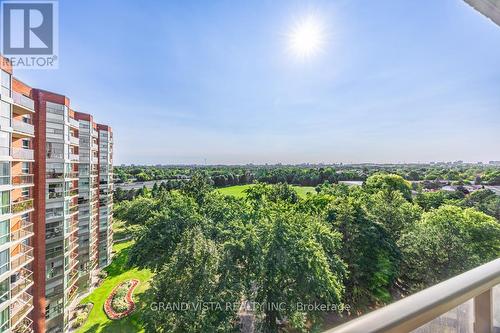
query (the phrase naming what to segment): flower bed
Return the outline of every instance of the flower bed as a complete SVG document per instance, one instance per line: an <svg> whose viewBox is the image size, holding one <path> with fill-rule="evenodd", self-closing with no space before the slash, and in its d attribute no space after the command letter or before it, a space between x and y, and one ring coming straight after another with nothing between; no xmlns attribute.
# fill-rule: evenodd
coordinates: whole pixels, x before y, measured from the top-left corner
<svg viewBox="0 0 500 333"><path fill-rule="evenodd" d="M104 310L109 319L115 320L120 319L127 316L132 313L135 309L135 304L132 298L133 291L138 284L140 280L134 279L123 282L116 286L106 300L104 306Z"/></svg>

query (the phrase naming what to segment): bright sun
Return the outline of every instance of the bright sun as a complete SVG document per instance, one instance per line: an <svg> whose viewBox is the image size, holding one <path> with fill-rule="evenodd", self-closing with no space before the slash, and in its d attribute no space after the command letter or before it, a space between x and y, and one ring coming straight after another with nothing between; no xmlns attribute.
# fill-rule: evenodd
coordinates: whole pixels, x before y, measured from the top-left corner
<svg viewBox="0 0 500 333"><path fill-rule="evenodd" d="M315 17L311 15L296 22L289 34L289 47L291 52L296 56L303 59L312 57L322 50L322 48L325 42L325 33L324 28L319 20Z"/></svg>

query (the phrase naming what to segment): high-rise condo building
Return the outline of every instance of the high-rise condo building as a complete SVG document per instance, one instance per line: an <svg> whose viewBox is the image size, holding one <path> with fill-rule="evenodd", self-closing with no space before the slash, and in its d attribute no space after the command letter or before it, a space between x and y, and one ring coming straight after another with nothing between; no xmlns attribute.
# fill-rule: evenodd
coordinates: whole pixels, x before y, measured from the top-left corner
<svg viewBox="0 0 500 333"><path fill-rule="evenodd" d="M85 293L91 286L98 270L110 264L112 249L112 182L113 176L112 163L113 135L110 126L95 123L91 115L71 110L69 98L63 95L31 87L13 77L12 69L8 61L2 57L0 67L1 71L0 164L0 332L47 333L65 332L69 330L72 310L76 304L78 294Z"/></svg>

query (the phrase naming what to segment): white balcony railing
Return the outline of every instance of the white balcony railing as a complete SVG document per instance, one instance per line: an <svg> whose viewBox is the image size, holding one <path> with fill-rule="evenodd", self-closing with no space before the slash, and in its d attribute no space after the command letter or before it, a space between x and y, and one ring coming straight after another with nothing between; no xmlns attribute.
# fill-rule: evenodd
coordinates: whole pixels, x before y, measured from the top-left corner
<svg viewBox="0 0 500 333"><path fill-rule="evenodd" d="M33 160L34 158L34 152L32 149L18 148L12 148L12 156L14 159L27 160Z"/></svg>
<svg viewBox="0 0 500 333"><path fill-rule="evenodd" d="M33 111L34 111L34 100L19 93L14 91L12 91L12 98L15 104L21 105L22 106Z"/></svg>
<svg viewBox="0 0 500 333"><path fill-rule="evenodd" d="M34 184L34 175L32 174L20 174L16 175L13 175L12 178L12 184L17 186L26 185L30 185Z"/></svg>
<svg viewBox="0 0 500 333"><path fill-rule="evenodd" d="M21 243L20 246L20 252L19 252L11 257L11 270L15 270L20 267L24 266L33 260L33 248L27 245Z"/></svg>
<svg viewBox="0 0 500 333"><path fill-rule="evenodd" d="M69 118L69 124L74 127L79 128L79 121L73 118Z"/></svg>
<svg viewBox="0 0 500 333"><path fill-rule="evenodd" d="M20 120L14 119L12 121L12 126L13 130L18 132L25 133L30 135L34 135L34 127L33 125Z"/></svg>
<svg viewBox="0 0 500 333"><path fill-rule="evenodd" d="M498 328L493 328L493 287L500 285L500 258L438 284L408 297L339 326L323 333L362 333L377 332L391 333L412 332L416 333L425 332L462 332L459 327L466 326L473 327L473 333L485 333L498 332ZM470 317L471 322L463 322L470 320L456 311L452 317L446 313L460 306L463 307L465 302L474 302L473 313ZM496 307L500 300L496 300Z"/></svg>
<svg viewBox="0 0 500 333"><path fill-rule="evenodd" d="M11 232L11 241L15 242L20 240L25 239L34 235L33 228L33 223L32 223L28 221L21 221L21 223L20 227L16 230Z"/></svg>
<svg viewBox="0 0 500 333"><path fill-rule="evenodd" d="M24 292L11 304L10 309L11 323L12 327L16 326L22 320L26 318L26 317L33 308L33 298L29 293Z"/></svg>
<svg viewBox="0 0 500 333"><path fill-rule="evenodd" d="M74 136L69 136L69 140L71 144L75 145L79 145L79 138Z"/></svg>
<svg viewBox="0 0 500 333"><path fill-rule="evenodd" d="M79 155L75 154L69 154L69 159L70 161L74 161L78 162L79 160Z"/></svg>

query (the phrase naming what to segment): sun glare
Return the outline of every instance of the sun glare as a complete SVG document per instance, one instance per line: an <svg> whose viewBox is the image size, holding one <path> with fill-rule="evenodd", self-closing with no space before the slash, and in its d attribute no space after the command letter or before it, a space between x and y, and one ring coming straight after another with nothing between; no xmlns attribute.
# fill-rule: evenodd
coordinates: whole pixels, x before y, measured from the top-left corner
<svg viewBox="0 0 500 333"><path fill-rule="evenodd" d="M289 47L291 52L296 56L303 59L312 57L322 50L322 48L325 42L325 33L324 28L318 18L311 15L296 22L289 34Z"/></svg>

